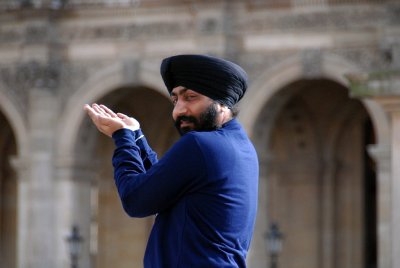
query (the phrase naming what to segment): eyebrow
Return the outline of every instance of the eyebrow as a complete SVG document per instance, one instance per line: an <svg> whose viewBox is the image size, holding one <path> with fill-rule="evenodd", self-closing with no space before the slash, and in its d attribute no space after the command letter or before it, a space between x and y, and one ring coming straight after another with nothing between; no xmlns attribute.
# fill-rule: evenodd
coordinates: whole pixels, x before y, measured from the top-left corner
<svg viewBox="0 0 400 268"><path fill-rule="evenodd" d="M173 96L181 95L185 93L185 92L189 90L188 88L184 88L184 87L177 92L173 92L172 90L170 95Z"/></svg>

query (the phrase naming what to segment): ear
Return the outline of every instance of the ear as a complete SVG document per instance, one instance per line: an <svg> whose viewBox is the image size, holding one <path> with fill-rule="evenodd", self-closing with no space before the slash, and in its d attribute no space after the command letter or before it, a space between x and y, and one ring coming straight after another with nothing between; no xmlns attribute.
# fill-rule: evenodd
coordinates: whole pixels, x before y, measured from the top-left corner
<svg viewBox="0 0 400 268"><path fill-rule="evenodd" d="M227 106L220 104L220 111L225 113L230 111L230 110Z"/></svg>

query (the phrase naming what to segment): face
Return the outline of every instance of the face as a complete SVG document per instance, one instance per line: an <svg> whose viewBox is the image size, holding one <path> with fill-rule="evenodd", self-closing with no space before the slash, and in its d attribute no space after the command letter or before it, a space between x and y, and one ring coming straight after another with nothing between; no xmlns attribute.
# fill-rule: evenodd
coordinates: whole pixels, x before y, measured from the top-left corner
<svg viewBox="0 0 400 268"><path fill-rule="evenodd" d="M214 130L220 127L218 123L218 112L220 105L208 97L201 94L195 91L180 86L173 89L171 93L171 99L174 105L174 107L172 115L175 122L175 125L181 135L194 130L199 131L205 131Z"/></svg>

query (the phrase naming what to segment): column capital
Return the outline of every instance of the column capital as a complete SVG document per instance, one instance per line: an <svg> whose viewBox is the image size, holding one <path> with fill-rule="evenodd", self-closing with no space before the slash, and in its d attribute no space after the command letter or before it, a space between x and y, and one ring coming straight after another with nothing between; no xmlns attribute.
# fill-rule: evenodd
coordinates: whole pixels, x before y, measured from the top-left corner
<svg viewBox="0 0 400 268"><path fill-rule="evenodd" d="M390 172L391 166L392 152L392 148L390 144L372 144L367 147L367 150L370 156L381 166L381 170L384 171Z"/></svg>
<svg viewBox="0 0 400 268"><path fill-rule="evenodd" d="M96 170L101 166L101 162L92 159L84 158L76 156L75 157L71 156L58 156L55 160L55 167L58 171L57 172L57 178L61 180L74 180L84 182L90 182L95 179Z"/></svg>
<svg viewBox="0 0 400 268"><path fill-rule="evenodd" d="M11 166L15 171L17 174L16 179L17 177L17 180L22 182L24 181L28 181L29 176L28 175L29 168L31 164L31 160L29 157L25 156L12 156L9 161Z"/></svg>
<svg viewBox="0 0 400 268"><path fill-rule="evenodd" d="M369 72L364 73L348 74L346 77L349 82L350 93L353 97L360 98L368 98L373 100L379 104L388 114L400 112L400 69L393 69L391 70L385 70L377 72Z"/></svg>

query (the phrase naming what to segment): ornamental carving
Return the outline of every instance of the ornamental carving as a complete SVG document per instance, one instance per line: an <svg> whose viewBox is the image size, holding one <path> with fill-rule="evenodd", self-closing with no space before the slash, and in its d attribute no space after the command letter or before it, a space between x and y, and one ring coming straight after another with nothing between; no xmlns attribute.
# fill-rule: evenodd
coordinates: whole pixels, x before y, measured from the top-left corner
<svg viewBox="0 0 400 268"><path fill-rule="evenodd" d="M321 50L317 49L309 49L311 50L306 50L302 52L301 57L302 66L303 70L303 76L306 78L317 78L321 76L322 64L322 54Z"/></svg>
<svg viewBox="0 0 400 268"><path fill-rule="evenodd" d="M35 61L23 63L18 63L13 66L1 67L0 70L1 74L1 78L5 85L10 88L19 89L23 91L32 88L43 88L54 89L59 86L60 74L60 63L54 62L46 63L42 63Z"/></svg>
<svg viewBox="0 0 400 268"><path fill-rule="evenodd" d="M58 33L57 42L85 41L108 40L116 41L137 39L144 38L162 38L174 36L186 35L195 32L206 34L214 33L220 30L220 26L217 21L211 19L202 22L196 27L193 23L188 21L184 22L160 22L145 24L100 25L90 26L65 27L50 25L30 25L25 28L19 27L0 28L0 43L8 44L13 43L18 43L22 42L26 44L48 43L53 41L50 32L56 30Z"/></svg>
<svg viewBox="0 0 400 268"><path fill-rule="evenodd" d="M60 64L56 63L43 64L38 62L32 61L33 62L17 63L13 65L4 66L0 66L0 78L1 84L5 86L6 93L16 104L25 115L27 111L28 101L28 91L33 88L54 90L59 86L60 78Z"/></svg>
<svg viewBox="0 0 400 268"><path fill-rule="evenodd" d="M128 25L100 25L92 27L72 28L65 28L62 32L62 40L77 40L81 41L86 40L102 40L107 39L115 41L122 40L139 39L137 38L151 37L158 38L174 36L186 34L192 30L193 26L189 23L180 23L176 22L172 23L161 22L155 23L143 25L132 24Z"/></svg>
<svg viewBox="0 0 400 268"><path fill-rule="evenodd" d="M275 12L276 13L268 12L261 16L247 16L246 18L236 22L238 24L234 27L241 31L266 31L306 29L320 29L324 30L331 29L340 30L340 29L363 28L367 27L376 28L381 24L385 24L387 20L388 11L380 7L372 8L370 6L367 8L362 8L358 7L342 9L338 8L333 8L326 12L326 10L320 11L299 13Z"/></svg>
<svg viewBox="0 0 400 268"><path fill-rule="evenodd" d="M334 56L338 56L343 59L346 59L346 61L351 62L355 64L360 68L364 70L368 70L387 69L390 64L390 62L379 48L367 47L362 48L358 47L356 48L347 48L337 49L327 52L329 54Z"/></svg>

